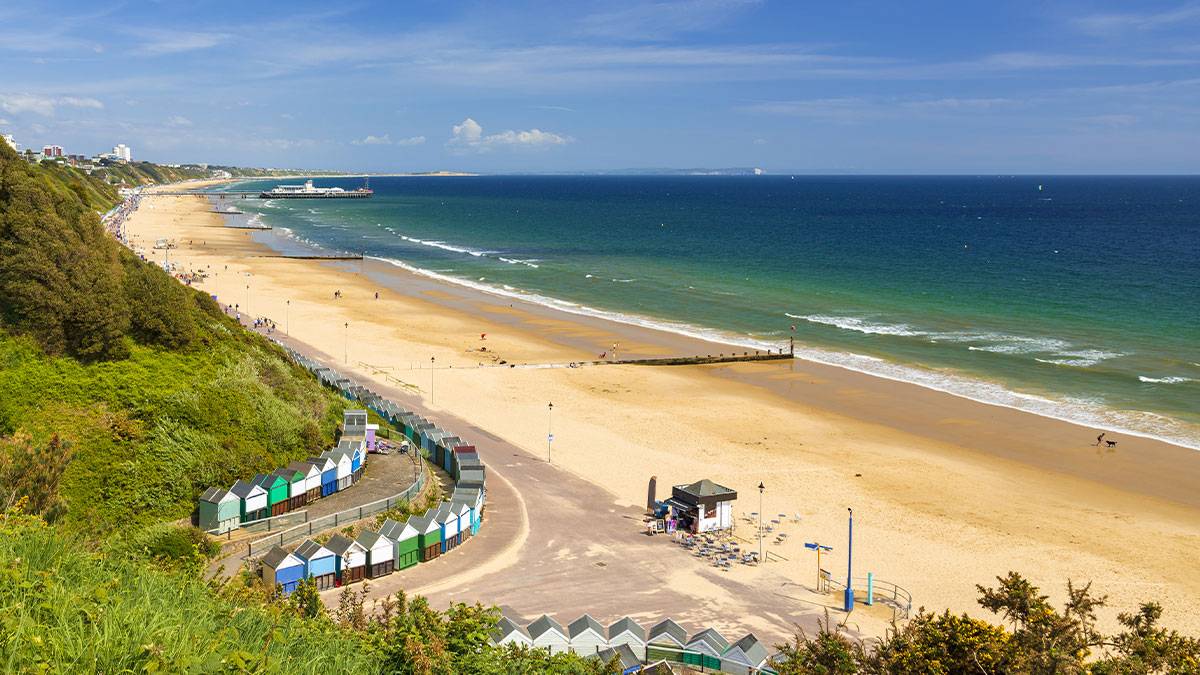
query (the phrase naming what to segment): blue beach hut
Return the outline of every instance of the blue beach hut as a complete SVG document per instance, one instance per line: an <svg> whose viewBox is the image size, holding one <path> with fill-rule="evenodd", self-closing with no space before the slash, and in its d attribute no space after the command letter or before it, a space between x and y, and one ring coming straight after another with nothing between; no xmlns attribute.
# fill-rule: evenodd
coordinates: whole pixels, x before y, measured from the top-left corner
<svg viewBox="0 0 1200 675"><path fill-rule="evenodd" d="M305 562L305 576L314 580L318 590L326 590L336 587L336 573L337 557L335 553L311 539L306 539L296 550L294 555Z"/></svg>
<svg viewBox="0 0 1200 675"><path fill-rule="evenodd" d="M261 574L263 581L270 587L279 587L283 595L288 595L294 591L299 581L305 576L305 565L304 561L279 546L275 546L263 557Z"/></svg>
<svg viewBox="0 0 1200 675"><path fill-rule="evenodd" d="M316 466L320 470L321 476L320 482L321 488L321 496L324 497L337 492L337 465L331 458L327 457L310 457L306 461Z"/></svg>

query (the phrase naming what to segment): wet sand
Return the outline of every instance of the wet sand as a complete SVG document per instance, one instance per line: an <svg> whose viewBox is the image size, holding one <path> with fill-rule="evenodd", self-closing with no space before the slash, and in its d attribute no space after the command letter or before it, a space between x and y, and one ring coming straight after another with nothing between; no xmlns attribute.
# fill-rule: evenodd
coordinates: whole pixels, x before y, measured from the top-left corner
<svg viewBox="0 0 1200 675"><path fill-rule="evenodd" d="M815 540L835 546L825 568L845 576L846 507L855 511L855 576L869 572L911 590L917 605L986 615L975 603L975 584L1016 569L1061 601L1067 579L1092 582L1112 605L1100 612L1102 626L1113 627L1117 611L1130 611L1142 599L1163 602L1165 625L1194 634L1200 631L1200 611L1190 601L1200 590L1200 580L1186 574L1200 549L1200 452L1137 437L1120 437L1114 451L1090 446L1099 431L807 361L691 367L598 366L565 368L571 361L590 361L619 342L619 357L714 354L734 349L678 335L564 313L424 278L379 261L341 263L277 258L261 241L276 234L224 228L205 198L148 198L126 228L150 258L162 259L149 245L163 236L177 241L170 260L185 271L206 270L213 274L200 286L252 315L271 317L282 331L344 362L339 367L387 382L544 460L547 451L548 403L553 402L553 463L602 488L621 507L643 503L649 476L657 475L661 499L672 485L707 477L739 491L735 514L759 511L758 482L764 483L763 512L802 517L785 543L769 547L788 561L734 571L748 583L775 583L779 576L810 583L815 563L801 543Z"/></svg>

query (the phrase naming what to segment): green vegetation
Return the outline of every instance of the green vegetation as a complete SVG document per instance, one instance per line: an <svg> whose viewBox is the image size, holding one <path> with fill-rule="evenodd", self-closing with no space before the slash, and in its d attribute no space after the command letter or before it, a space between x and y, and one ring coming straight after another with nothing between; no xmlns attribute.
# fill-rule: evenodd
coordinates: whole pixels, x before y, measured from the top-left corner
<svg viewBox="0 0 1200 675"><path fill-rule="evenodd" d="M980 605L1003 618L1012 628L1000 626L966 615L935 614L922 610L903 626L897 626L882 640L867 643L853 640L826 620L814 637L800 633L791 644L778 646L783 657L778 669L781 675L819 674L887 674L902 673L948 675L956 673L1101 674L1105 675L1147 673L1200 673L1200 640L1179 635L1157 625L1163 609L1155 603L1144 603L1136 613L1118 615L1123 630L1115 635L1105 635L1096 630L1096 610L1105 605L1105 598L1093 595L1089 585L1076 586L1068 581L1068 598L1061 611L1053 606L1037 587L1012 571L994 588L978 586Z"/></svg>

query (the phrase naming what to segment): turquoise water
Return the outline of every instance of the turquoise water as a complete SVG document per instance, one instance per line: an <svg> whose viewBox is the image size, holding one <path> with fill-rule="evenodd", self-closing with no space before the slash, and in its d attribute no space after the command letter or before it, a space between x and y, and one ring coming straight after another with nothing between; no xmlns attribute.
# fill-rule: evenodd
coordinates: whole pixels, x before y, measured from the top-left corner
<svg viewBox="0 0 1200 675"><path fill-rule="evenodd" d="M1200 446L1200 177L559 177L375 178L372 200L238 202L240 208L310 244L331 250L359 252L435 276L581 313L598 314L758 348L783 346L794 335L802 356L1040 414ZM318 185L358 186L359 180L316 180ZM269 187L276 182L240 183L238 189Z"/></svg>

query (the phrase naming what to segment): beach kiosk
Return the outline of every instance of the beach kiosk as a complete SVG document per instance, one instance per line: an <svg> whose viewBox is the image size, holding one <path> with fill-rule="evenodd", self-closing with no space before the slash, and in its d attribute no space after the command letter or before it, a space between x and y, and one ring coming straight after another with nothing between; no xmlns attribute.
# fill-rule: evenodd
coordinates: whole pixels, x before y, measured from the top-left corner
<svg viewBox="0 0 1200 675"><path fill-rule="evenodd" d="M612 647L605 647L591 657L606 665L615 662L619 671L623 675L638 673L642 670L641 661L628 646L623 644Z"/></svg>
<svg viewBox="0 0 1200 675"><path fill-rule="evenodd" d="M605 629L601 624L588 614L585 614L569 624L567 628L569 643L569 649L576 654L582 656L591 656L608 646Z"/></svg>
<svg viewBox="0 0 1200 675"><path fill-rule="evenodd" d="M434 512L434 519L442 527L442 554L458 546L462 540L458 513L451 506L451 502L442 502Z"/></svg>
<svg viewBox="0 0 1200 675"><path fill-rule="evenodd" d="M232 493L221 488L211 487L201 495L198 506L198 521L200 530L211 531L221 534L238 528L240 520L240 499Z"/></svg>
<svg viewBox="0 0 1200 675"><path fill-rule="evenodd" d="M332 589L336 584L337 557L335 553L311 539L307 539L295 550L294 555L305 562L305 577L313 579L318 591Z"/></svg>
<svg viewBox="0 0 1200 675"><path fill-rule="evenodd" d="M666 501L672 510L672 515L679 523L679 529L697 533L728 530L733 527L733 504L738 494L733 490L715 483L707 478L694 483L674 486L672 496Z"/></svg>
<svg viewBox="0 0 1200 675"><path fill-rule="evenodd" d="M367 553L366 548L359 543L341 534L334 534L328 541L325 546L337 556L336 569L338 580L338 585L345 585L362 581L366 575Z"/></svg>
<svg viewBox="0 0 1200 675"><path fill-rule="evenodd" d="M532 641L526 629L507 617L501 617L489 635L493 645L498 646L513 644L525 647L532 647Z"/></svg>
<svg viewBox="0 0 1200 675"><path fill-rule="evenodd" d="M252 482L237 480L229 491L239 498L240 510L240 521L243 523L268 517L270 513L268 503L268 491Z"/></svg>
<svg viewBox="0 0 1200 675"><path fill-rule="evenodd" d="M279 546L275 546L263 557L261 572L262 578L269 588L280 587L282 594L286 596L294 591L299 581L304 577L305 569L304 561Z"/></svg>
<svg viewBox="0 0 1200 675"><path fill-rule="evenodd" d="M392 541L393 547L394 568L398 570L413 566L420 562L420 552L417 529L407 521L402 522L390 519L386 519L380 529L380 534Z"/></svg>
<svg viewBox="0 0 1200 675"><path fill-rule="evenodd" d="M743 637L728 648L722 656L721 663L721 671L738 675L748 675L752 673L757 673L766 665L770 655L767 650L751 632Z"/></svg>
<svg viewBox="0 0 1200 675"><path fill-rule="evenodd" d="M286 468L296 471L303 472L305 475L304 483L305 503L312 503L321 497L321 471L319 467L308 461L292 461Z"/></svg>
<svg viewBox="0 0 1200 675"><path fill-rule="evenodd" d="M679 624L668 618L658 623L648 631L646 643L646 660L651 661L664 660L678 662L682 662L682 651L687 641L686 631Z"/></svg>
<svg viewBox="0 0 1200 675"><path fill-rule="evenodd" d="M547 649L551 655L568 652L570 643L566 632L561 625L549 616L544 614L529 625L527 629L531 639L533 648Z"/></svg>
<svg viewBox="0 0 1200 675"><path fill-rule="evenodd" d="M637 622L629 617L623 617L609 626L607 633L609 647L627 646L640 661L646 659L646 630Z"/></svg>
<svg viewBox="0 0 1200 675"><path fill-rule="evenodd" d="M373 579L391 574L395 569L394 543L388 538L377 532L367 530L360 533L356 540L366 551L366 577Z"/></svg>
<svg viewBox="0 0 1200 675"><path fill-rule="evenodd" d="M430 510L424 515L410 517L408 522L418 531L418 544L420 551L420 562L427 562L439 556L442 550L442 527L434 518L435 510Z"/></svg>
<svg viewBox="0 0 1200 675"><path fill-rule="evenodd" d="M337 466L335 462L328 457L309 457L306 461L317 467L321 473L320 485L321 497L325 497L337 492Z"/></svg>
<svg viewBox="0 0 1200 675"><path fill-rule="evenodd" d="M722 656L729 647L729 643L719 632L712 628L708 628L690 637L685 647L686 651L683 656L684 663L702 670L720 670Z"/></svg>
<svg viewBox="0 0 1200 675"><path fill-rule="evenodd" d="M276 474L260 474L255 477L254 483L267 491L267 499L271 517L280 515L288 511L289 483L287 479Z"/></svg>
<svg viewBox="0 0 1200 675"><path fill-rule="evenodd" d="M307 472L295 468L285 467L274 472L279 476L285 479L288 483L288 502L287 511L293 511L307 504L306 485Z"/></svg>

